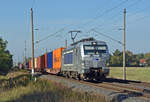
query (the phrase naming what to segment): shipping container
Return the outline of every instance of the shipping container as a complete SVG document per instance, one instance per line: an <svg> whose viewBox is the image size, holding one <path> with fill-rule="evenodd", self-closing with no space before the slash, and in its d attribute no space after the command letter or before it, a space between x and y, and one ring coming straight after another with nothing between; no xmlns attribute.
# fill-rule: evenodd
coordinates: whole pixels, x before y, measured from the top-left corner
<svg viewBox="0 0 150 102"><path fill-rule="evenodd" d="M41 56L40 56L38 57L37 58L37 71L41 71Z"/></svg>
<svg viewBox="0 0 150 102"><path fill-rule="evenodd" d="M44 72L45 64L45 55L42 55L41 58L41 71Z"/></svg>
<svg viewBox="0 0 150 102"><path fill-rule="evenodd" d="M47 68L47 53L43 54L45 55L45 68Z"/></svg>
<svg viewBox="0 0 150 102"><path fill-rule="evenodd" d="M29 62L30 61L26 62L26 68L29 69Z"/></svg>
<svg viewBox="0 0 150 102"><path fill-rule="evenodd" d="M32 60L29 60L29 70L33 69L32 68Z"/></svg>
<svg viewBox="0 0 150 102"><path fill-rule="evenodd" d="M53 68L53 51L48 53L47 54L47 68Z"/></svg>
<svg viewBox="0 0 150 102"><path fill-rule="evenodd" d="M53 69L60 69L61 67L61 61L62 51L65 49L63 48L59 48L53 51Z"/></svg>

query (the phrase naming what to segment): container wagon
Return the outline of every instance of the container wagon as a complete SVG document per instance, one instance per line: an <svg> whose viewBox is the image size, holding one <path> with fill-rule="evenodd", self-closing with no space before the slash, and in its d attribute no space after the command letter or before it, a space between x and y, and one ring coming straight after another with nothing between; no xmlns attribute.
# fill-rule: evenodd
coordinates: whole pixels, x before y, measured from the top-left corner
<svg viewBox="0 0 150 102"><path fill-rule="evenodd" d="M57 74L60 73L61 68L61 64L62 60L61 62L62 51L65 49L62 47L60 48L59 48L55 50L54 50L51 52L47 54L47 65L48 69L47 67L46 72L53 74Z"/></svg>
<svg viewBox="0 0 150 102"><path fill-rule="evenodd" d="M47 64L46 72L51 73L52 73L53 65L53 51L49 52L47 54L47 62L46 60Z"/></svg>
<svg viewBox="0 0 150 102"><path fill-rule="evenodd" d="M29 70L33 69L32 68L32 60L29 60Z"/></svg>
<svg viewBox="0 0 150 102"><path fill-rule="evenodd" d="M45 54L41 56L41 72L45 72Z"/></svg>
<svg viewBox="0 0 150 102"><path fill-rule="evenodd" d="M41 72L41 56L37 57L37 71L40 72Z"/></svg>
<svg viewBox="0 0 150 102"><path fill-rule="evenodd" d="M109 69L106 64L109 58L109 54L108 47L106 43L107 42L95 40L94 38L86 38L88 39L83 39L72 44L67 48L62 47L52 51L44 54L44 55L37 57L37 70L42 72L46 72L45 71L52 74L58 74L63 76L68 77L85 80L100 80L105 78L109 73ZM33 63L29 62L29 66L31 66L31 64Z"/></svg>

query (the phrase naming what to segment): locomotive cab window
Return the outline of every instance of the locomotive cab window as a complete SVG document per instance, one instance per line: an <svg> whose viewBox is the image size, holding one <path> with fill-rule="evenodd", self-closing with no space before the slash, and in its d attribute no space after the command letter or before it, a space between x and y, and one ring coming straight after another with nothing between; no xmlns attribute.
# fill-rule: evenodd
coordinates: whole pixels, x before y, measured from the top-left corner
<svg viewBox="0 0 150 102"><path fill-rule="evenodd" d="M102 53L106 53L107 49L107 46L105 45L84 45L84 54L87 55L98 55Z"/></svg>

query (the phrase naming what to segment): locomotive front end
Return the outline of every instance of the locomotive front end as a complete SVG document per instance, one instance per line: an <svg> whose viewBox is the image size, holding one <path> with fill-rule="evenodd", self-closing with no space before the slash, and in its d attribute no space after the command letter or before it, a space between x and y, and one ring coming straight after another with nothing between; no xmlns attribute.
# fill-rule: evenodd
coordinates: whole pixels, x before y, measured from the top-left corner
<svg viewBox="0 0 150 102"><path fill-rule="evenodd" d="M108 48L105 42L99 41L91 41L93 42L84 43L81 47L82 65L81 63L82 67L82 77L84 77L84 79L88 79L92 80L90 79L100 80L106 77L109 73L109 69L106 65L109 58Z"/></svg>

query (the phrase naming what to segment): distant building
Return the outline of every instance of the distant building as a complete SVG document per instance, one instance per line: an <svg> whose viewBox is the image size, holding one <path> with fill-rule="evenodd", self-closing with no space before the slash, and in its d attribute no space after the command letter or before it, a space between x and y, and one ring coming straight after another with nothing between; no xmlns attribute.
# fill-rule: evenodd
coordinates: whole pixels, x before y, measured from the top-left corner
<svg viewBox="0 0 150 102"><path fill-rule="evenodd" d="M141 67L147 66L148 64L147 60L145 59L140 59L139 64Z"/></svg>

